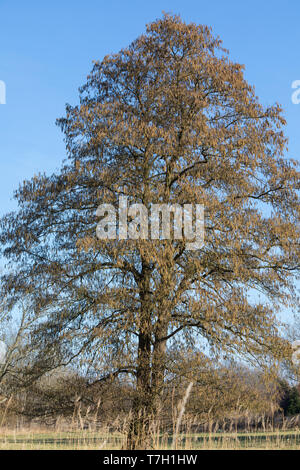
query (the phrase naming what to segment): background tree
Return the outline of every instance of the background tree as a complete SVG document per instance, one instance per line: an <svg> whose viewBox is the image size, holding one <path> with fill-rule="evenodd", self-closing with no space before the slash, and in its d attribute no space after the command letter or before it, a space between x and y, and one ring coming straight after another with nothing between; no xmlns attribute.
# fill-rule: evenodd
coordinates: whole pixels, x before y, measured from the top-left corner
<svg viewBox="0 0 300 470"><path fill-rule="evenodd" d="M33 359L32 352L28 339L32 323L30 318L30 314L24 302L20 302L20 310L13 315L9 315L6 302L6 299L2 299L2 303L0 309L0 338L6 346L6 353L4 359L0 365L0 388L1 394L5 393L5 389L9 396L14 390L13 384L18 384L18 388L23 385L22 380L24 370L28 367L28 363Z"/></svg>
<svg viewBox="0 0 300 470"><path fill-rule="evenodd" d="M280 406L286 416L292 416L300 413L300 397L299 386L292 386L285 380L280 380L278 385L280 396Z"/></svg>
<svg viewBox="0 0 300 470"><path fill-rule="evenodd" d="M146 428L163 388L168 346L179 339L195 349L209 345L212 352L239 353L266 363L280 358L286 351L286 344L279 336L276 309L296 303L294 275L299 269L299 174L294 161L285 158L287 142L282 129L285 123L279 104L264 109L243 76L243 66L230 61L218 38L213 37L209 28L183 22L178 16L165 16L147 26L147 31L127 48L96 63L80 93L80 105L66 107L66 116L58 121L65 135L68 157L61 170L51 176L39 175L23 183L15 195L20 210L3 218L1 239L4 254L18 269L17 273L3 275L2 287L12 309L24 296L29 300L36 323L30 339L39 351L29 373L34 377L83 357L89 361L92 381L127 373L136 385L133 423L128 443L130 447L146 446L142 430ZM96 236L96 210L100 203L111 203L117 207L119 195L127 195L129 203L143 203L149 210L153 203L203 204L205 208L205 245L195 252L186 250L186 239L150 240L99 240ZM256 292L263 296L259 302Z"/></svg>

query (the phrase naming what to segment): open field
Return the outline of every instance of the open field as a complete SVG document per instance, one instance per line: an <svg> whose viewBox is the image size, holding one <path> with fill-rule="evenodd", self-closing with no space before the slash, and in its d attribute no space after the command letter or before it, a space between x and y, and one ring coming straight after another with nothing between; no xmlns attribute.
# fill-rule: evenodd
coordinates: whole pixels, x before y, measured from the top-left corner
<svg viewBox="0 0 300 470"><path fill-rule="evenodd" d="M108 433L85 431L50 432L48 431L19 431L3 430L0 434L0 450L113 450L121 449L124 441L124 436L117 433ZM300 430L290 431L242 433L215 433L187 434L181 435L177 445L177 449L190 450L216 450L220 449L225 450L242 450L246 449L259 450L265 450L269 449L278 450L293 450L300 449ZM172 442L172 436L160 436L159 442L156 442L155 449L161 449L170 450L175 448Z"/></svg>

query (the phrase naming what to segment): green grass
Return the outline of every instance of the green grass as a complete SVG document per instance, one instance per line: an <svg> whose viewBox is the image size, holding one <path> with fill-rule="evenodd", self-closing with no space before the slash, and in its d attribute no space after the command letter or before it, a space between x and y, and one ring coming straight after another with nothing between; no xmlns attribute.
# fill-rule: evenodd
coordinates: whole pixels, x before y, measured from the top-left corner
<svg viewBox="0 0 300 470"><path fill-rule="evenodd" d="M67 450L77 449L79 450L90 449L113 448L111 449L121 448L123 440L123 436L117 434L108 434L85 431L65 432L36 432L32 431L28 432L10 432L0 433L0 450L15 450L19 449L28 450Z"/></svg>

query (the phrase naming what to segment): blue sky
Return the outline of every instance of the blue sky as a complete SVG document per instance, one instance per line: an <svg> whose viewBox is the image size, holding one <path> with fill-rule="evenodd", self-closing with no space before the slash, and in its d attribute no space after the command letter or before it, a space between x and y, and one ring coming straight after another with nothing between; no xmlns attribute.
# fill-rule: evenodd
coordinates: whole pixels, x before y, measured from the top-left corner
<svg viewBox="0 0 300 470"><path fill-rule="evenodd" d="M0 105L0 215L14 208L15 204L12 200L12 194L20 182L41 171L51 172L59 167L65 155L63 139L59 128L55 126L55 118L63 116L65 103L75 104L78 100L78 87L82 85L92 66L92 60L102 59L104 55L115 52L126 46L145 30L145 24L161 16L163 11L180 14L184 20L211 26L215 34L220 36L232 59L246 65L246 79L254 85L263 105L281 102L288 122L286 133L290 140L290 156L300 160L300 105L291 104L292 82L300 79L300 26L300 0L248 0L243 2L236 0L183 0L154 0L147 2L132 0L113 0L109 1L95 0L54 0L47 2L28 0L0 0L0 79L6 83L6 105Z"/></svg>
<svg viewBox="0 0 300 470"><path fill-rule="evenodd" d="M212 26L214 33L220 36L232 59L245 64L247 80L256 87L256 91L264 105L278 101L283 105L288 123L286 132L290 139L290 155L299 158L300 152L300 105L291 104L291 83L300 78L300 62L299 58L300 30L299 26L300 4L299 0L273 1L268 0L258 1L216 0L212 1L194 0L174 1L154 0L150 2L113 0L109 2L100 0L66 0L46 2L29 0L25 1L0 0L0 79L7 83L6 105L0 105L0 156L1 162L0 185L0 215L15 207L11 199L13 191L21 181L40 171L50 172L57 168L65 155L63 139L59 129L55 125L55 119L63 115L65 102L75 104L78 99L78 87L83 84L92 66L92 62L127 45L144 31L145 24L159 17L165 11L181 14L184 20Z"/></svg>

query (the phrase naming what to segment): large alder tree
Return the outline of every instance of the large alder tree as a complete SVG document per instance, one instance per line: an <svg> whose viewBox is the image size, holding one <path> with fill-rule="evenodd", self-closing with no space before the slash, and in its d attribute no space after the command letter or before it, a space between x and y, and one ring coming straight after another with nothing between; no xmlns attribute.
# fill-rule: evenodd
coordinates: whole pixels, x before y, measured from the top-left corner
<svg viewBox="0 0 300 470"><path fill-rule="evenodd" d="M167 15L147 26L147 31L128 47L95 63L86 83L80 90L80 104L66 107L66 116L58 121L65 136L67 157L60 171L49 176L41 174L23 183L15 194L20 209L1 220L1 242L10 267L2 277L2 293L12 311L24 297L30 303L35 324L30 341L38 346L30 372L34 377L54 368L86 358L94 381L129 373L136 386L133 422L128 444L132 448L142 446L142 430L155 410L163 389L170 348L179 344L199 352L208 344L212 352L243 355L270 363L279 359L287 352L286 343L281 339L277 310L297 303L295 280L299 269L299 174L296 162L287 158L287 140L284 134L285 121L280 106L263 107L243 75L243 66L232 62L208 27L185 23L177 16ZM117 207L120 194L127 196L129 204L142 203L150 210L152 203L203 204L205 208L205 242L200 250L186 250L186 239L152 240L99 240L96 235L97 207L105 202Z"/></svg>

